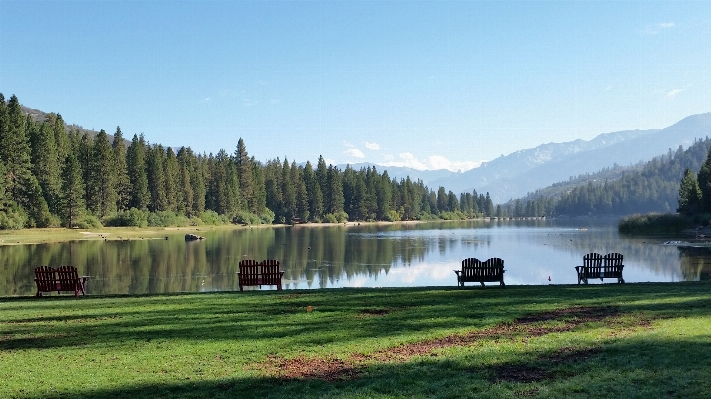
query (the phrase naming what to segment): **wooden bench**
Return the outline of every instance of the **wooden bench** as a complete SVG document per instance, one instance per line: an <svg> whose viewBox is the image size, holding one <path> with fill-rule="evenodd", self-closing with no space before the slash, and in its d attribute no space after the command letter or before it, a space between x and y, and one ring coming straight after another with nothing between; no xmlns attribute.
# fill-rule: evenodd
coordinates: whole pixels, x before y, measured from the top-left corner
<svg viewBox="0 0 711 399"><path fill-rule="evenodd" d="M61 266L56 269L49 266L40 266L35 268L35 280L37 287L36 297L41 297L43 292L48 292L57 291L58 294L64 291L74 292L76 298L80 292L85 296L85 284L89 276L83 276L79 277L76 267L70 266Z"/></svg>
<svg viewBox="0 0 711 399"><path fill-rule="evenodd" d="M276 260L263 260L261 263L254 260L244 260L239 263L239 270L238 274L239 286L240 291L243 291L244 286L276 285L278 290L282 290L282 277L284 272L279 270L280 263Z"/></svg>
<svg viewBox="0 0 711 399"><path fill-rule="evenodd" d="M499 282L501 286L505 286L504 279L504 261L499 258L491 258L484 262L482 262L475 258L469 258L462 261L462 270L454 270L457 276L458 283L462 288L465 282L479 282L483 287L485 282Z"/></svg>
<svg viewBox="0 0 711 399"><path fill-rule="evenodd" d="M610 253L603 256L597 253L591 253L583 256L583 265L575 267L578 277L578 284L583 283L588 285L588 279L599 278L602 282L604 278L614 278L618 280L618 283L625 283L622 274L624 266L623 263L623 255L619 253Z"/></svg>

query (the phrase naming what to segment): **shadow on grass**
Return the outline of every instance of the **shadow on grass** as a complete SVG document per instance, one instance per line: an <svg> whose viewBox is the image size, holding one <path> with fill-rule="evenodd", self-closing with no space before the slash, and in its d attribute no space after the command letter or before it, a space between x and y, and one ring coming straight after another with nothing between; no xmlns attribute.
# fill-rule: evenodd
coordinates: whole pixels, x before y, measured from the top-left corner
<svg viewBox="0 0 711 399"><path fill-rule="evenodd" d="M659 317L674 317L690 313L705 316L711 315L709 284L702 283L677 285L668 284L529 287L510 287L506 289L459 289L453 288L389 289L351 289L311 291L286 295L274 292L233 293L104 298L76 301L67 298L53 299L14 299L8 302L23 304L22 317L7 316L0 328L0 333L9 335L0 341L0 350L84 346L119 346L131 342L178 339L186 341L278 340L280 347L325 345L331 343L341 344L366 338L381 339L411 334L425 337L445 331L482 329L528 315L571 306L618 306L622 312L653 312ZM313 306L314 313L306 313L306 306ZM388 309L379 315L379 309Z"/></svg>
<svg viewBox="0 0 711 399"><path fill-rule="evenodd" d="M619 342L603 343L601 347L572 349L562 353L519 352L515 354L500 354L509 360L493 361L471 352L446 356L417 358L405 363L387 363L371 365L354 379L332 382L318 380L263 377L225 379L214 381L193 381L188 379L172 383L152 385L137 385L123 388L89 391L71 391L56 395L48 394L22 396L27 399L59 397L93 399L110 398L303 398L404 397L465 398L472 397L491 398L533 396L540 392L545 392L544 396L556 398L579 397L670 397L675 398L706 397L711 390L711 381L707 378L711 365L711 347L708 342L632 339Z"/></svg>

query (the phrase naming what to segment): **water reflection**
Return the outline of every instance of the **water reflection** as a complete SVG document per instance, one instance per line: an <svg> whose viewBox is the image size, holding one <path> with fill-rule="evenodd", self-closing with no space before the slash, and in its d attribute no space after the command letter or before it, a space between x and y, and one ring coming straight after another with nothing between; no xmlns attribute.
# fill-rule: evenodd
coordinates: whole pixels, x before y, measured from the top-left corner
<svg viewBox="0 0 711 399"><path fill-rule="evenodd" d="M315 288L334 287L456 285L453 269L458 269L461 259L474 256L481 259L500 257L505 260L506 284L548 284L577 283L573 266L580 264L583 255L590 252L619 252L625 255L625 280L629 282L711 279L711 251L704 248L681 248L660 244L671 237L643 238L622 237L616 232L615 221L558 221L541 219L522 221L479 221L316 227L246 228L200 232L207 240L186 243L181 232L168 232L167 239L121 241L117 240L80 241L56 244L18 245L0 246L4 266L0 275L0 295L31 295L35 292L33 270L35 266L72 264L91 277L87 287L90 294L127 294L237 290L237 265L242 258L281 260L286 288Z"/></svg>

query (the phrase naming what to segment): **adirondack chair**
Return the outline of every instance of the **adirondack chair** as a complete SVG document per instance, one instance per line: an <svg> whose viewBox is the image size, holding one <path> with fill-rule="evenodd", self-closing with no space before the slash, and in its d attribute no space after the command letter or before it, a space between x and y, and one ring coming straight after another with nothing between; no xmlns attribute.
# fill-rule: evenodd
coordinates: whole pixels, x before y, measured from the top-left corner
<svg viewBox="0 0 711 399"><path fill-rule="evenodd" d="M62 266L55 268L48 266L40 266L35 268L35 280L37 287L37 291L36 296L42 296L42 292L49 292L56 291L60 293L63 291L73 291L76 297L81 293L86 296L85 286L88 276L79 276L76 266Z"/></svg>
<svg viewBox="0 0 711 399"><path fill-rule="evenodd" d="M618 283L624 283L624 280L622 276L622 272L624 267L623 262L623 255L619 253L607 253L603 258L603 265L600 277L601 281L604 278L614 278L618 279Z"/></svg>
<svg viewBox="0 0 711 399"><path fill-rule="evenodd" d="M601 269L603 256L598 253L590 253L583 256L583 265L575 267L577 273L578 281L578 285L582 282L588 285L588 278L595 276L599 276Z"/></svg>
<svg viewBox="0 0 711 399"><path fill-rule="evenodd" d="M503 278L504 268L503 270L504 262L501 258L491 258L484 262L482 262L476 258L469 258L462 261L462 270L454 270L457 276L458 283L462 288L465 282L479 282L483 287L485 282L500 282L500 285L505 286Z"/></svg>
<svg viewBox="0 0 711 399"><path fill-rule="evenodd" d="M239 263L238 279L240 291L243 291L243 286L277 285L277 290L282 290L282 282L281 280L284 272L279 270L280 263L276 260L265 260L261 262L257 262L256 260L244 260Z"/></svg>

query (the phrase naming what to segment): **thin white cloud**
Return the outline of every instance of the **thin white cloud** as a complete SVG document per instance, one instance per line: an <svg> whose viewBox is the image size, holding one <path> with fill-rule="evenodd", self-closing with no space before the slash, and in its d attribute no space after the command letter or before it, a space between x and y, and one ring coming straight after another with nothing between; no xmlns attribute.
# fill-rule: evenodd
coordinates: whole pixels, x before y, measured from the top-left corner
<svg viewBox="0 0 711 399"><path fill-rule="evenodd" d="M201 100L200 101L201 103L205 103L210 101L210 97L207 97Z"/></svg>
<svg viewBox="0 0 711 399"><path fill-rule="evenodd" d="M380 145L377 143L375 143L365 142L365 147L370 150L378 150L380 149Z"/></svg>
<svg viewBox="0 0 711 399"><path fill-rule="evenodd" d="M242 101L244 106L247 107L251 107L257 105L259 102L256 100L255 100L248 98L243 98Z"/></svg>
<svg viewBox="0 0 711 399"><path fill-rule="evenodd" d="M392 160L381 164L383 166L389 166L406 167L421 170L437 170L446 169L454 172L471 170L481 165L483 161L452 161L440 155L431 155L426 160L422 161L409 152L404 152L399 154L399 161Z"/></svg>
<svg viewBox="0 0 711 399"><path fill-rule="evenodd" d="M643 34L648 35L654 35L659 34L661 29L665 29L674 28L677 26L674 22L664 22L656 25L651 26L647 26L642 32Z"/></svg>
<svg viewBox="0 0 711 399"><path fill-rule="evenodd" d="M349 142L345 140L343 140L343 145L349 148L355 148L355 146Z"/></svg>
<svg viewBox="0 0 711 399"><path fill-rule="evenodd" d="M683 89L673 89L666 94L666 97L673 100L677 95L683 91Z"/></svg>
<svg viewBox="0 0 711 399"><path fill-rule="evenodd" d="M365 158L365 154L360 150L356 148L350 148L343 152L343 153L350 156L358 158Z"/></svg>

